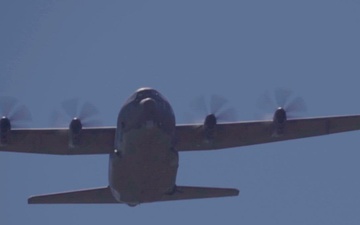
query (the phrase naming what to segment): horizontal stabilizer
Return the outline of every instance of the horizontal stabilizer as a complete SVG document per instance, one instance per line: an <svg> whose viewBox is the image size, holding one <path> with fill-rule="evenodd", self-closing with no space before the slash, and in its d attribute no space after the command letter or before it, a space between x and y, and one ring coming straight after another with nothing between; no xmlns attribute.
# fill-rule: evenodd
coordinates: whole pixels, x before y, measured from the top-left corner
<svg viewBox="0 0 360 225"><path fill-rule="evenodd" d="M29 198L28 201L29 204L102 204L119 203L113 196L109 187L105 187L101 188L83 190L43 195L35 196ZM171 194L165 194L159 199L151 202L165 201L182 200L190 199L211 198L218 197L237 196L239 193L238 189L222 188L190 187L184 186L177 186L175 192ZM141 201L138 203L145 203L148 201Z"/></svg>
<svg viewBox="0 0 360 225"><path fill-rule="evenodd" d="M222 197L235 196L239 195L239 190L235 189L227 188L218 188L200 187L178 186L177 185L175 192L172 194L164 195L160 201L185 200L188 199L213 198L216 197Z"/></svg>
<svg viewBox="0 0 360 225"><path fill-rule="evenodd" d="M112 203L118 203L113 196L109 187L104 187L100 188L90 189L70 192L57 193L53 194L43 195L37 196L33 196L28 199L28 204L77 204L89 204Z"/></svg>

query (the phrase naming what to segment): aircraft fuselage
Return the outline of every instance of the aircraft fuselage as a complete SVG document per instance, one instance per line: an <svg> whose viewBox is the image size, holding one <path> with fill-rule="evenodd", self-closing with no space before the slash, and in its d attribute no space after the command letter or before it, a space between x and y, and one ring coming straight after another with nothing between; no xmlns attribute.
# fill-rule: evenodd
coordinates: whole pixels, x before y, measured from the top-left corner
<svg viewBox="0 0 360 225"><path fill-rule="evenodd" d="M163 195L174 191L178 165L178 154L174 147L175 117L172 109L168 101L155 90L148 88L141 88L134 95L130 97L121 110L118 116L117 127L114 145L115 149L114 153L110 155L109 170L109 183L112 193L117 201L126 203L130 205L136 205L142 202L150 202L161 199Z"/></svg>

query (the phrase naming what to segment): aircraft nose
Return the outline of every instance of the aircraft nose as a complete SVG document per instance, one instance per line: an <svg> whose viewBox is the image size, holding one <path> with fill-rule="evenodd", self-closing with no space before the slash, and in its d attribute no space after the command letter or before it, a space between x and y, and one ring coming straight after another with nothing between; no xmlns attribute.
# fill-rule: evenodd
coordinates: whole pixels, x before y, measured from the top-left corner
<svg viewBox="0 0 360 225"><path fill-rule="evenodd" d="M154 99L150 98L146 98L142 100L141 99L140 104L143 108L146 113L152 113L156 111L156 103Z"/></svg>

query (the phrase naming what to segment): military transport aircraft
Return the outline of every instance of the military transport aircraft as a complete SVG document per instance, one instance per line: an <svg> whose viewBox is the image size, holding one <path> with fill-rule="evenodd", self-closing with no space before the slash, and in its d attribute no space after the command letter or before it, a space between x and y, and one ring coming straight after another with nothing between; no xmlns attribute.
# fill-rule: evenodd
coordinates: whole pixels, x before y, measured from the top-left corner
<svg viewBox="0 0 360 225"><path fill-rule="evenodd" d="M281 141L356 130L360 130L360 115L322 117L316 118L288 119L286 110L280 107L275 110L272 120L241 122L218 123L217 118L214 114L207 115L203 124L176 125L173 111L168 101L157 91L151 88L140 88L126 101L118 116L116 127L99 127L85 128L80 118L73 118L68 128L44 129L11 129L11 121L8 117L3 116L0 121L0 151L66 155L97 154L106 154L110 155L109 166L109 185L102 187L68 192L34 196L28 199L28 204L89 203L123 203L133 206L143 203L189 199L236 196L240 193L237 189L181 186L176 185L176 178L178 166L178 152L187 151L212 150Z"/></svg>

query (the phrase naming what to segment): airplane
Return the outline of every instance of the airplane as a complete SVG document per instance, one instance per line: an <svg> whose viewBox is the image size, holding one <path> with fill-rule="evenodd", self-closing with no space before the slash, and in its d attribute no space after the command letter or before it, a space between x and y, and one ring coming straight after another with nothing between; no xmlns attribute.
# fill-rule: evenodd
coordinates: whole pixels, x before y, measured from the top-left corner
<svg viewBox="0 0 360 225"><path fill-rule="evenodd" d="M189 124L177 125L172 107L163 95L153 88L140 88L126 101L118 115L116 127L84 127L81 118L73 117L68 128L11 128L11 120L4 115L0 120L0 151L31 153L63 155L103 154L109 154L109 184L103 187L35 196L28 198L28 204L94 204L121 203L134 206L144 203L179 200L236 196L240 194L238 189L182 186L176 184L176 179L179 163L179 152L210 150L215 150L296 139L356 130L360 130L360 115L352 115L289 119L285 108L279 107L275 110L272 120L218 123L217 117L213 114L208 114L202 124Z"/></svg>

